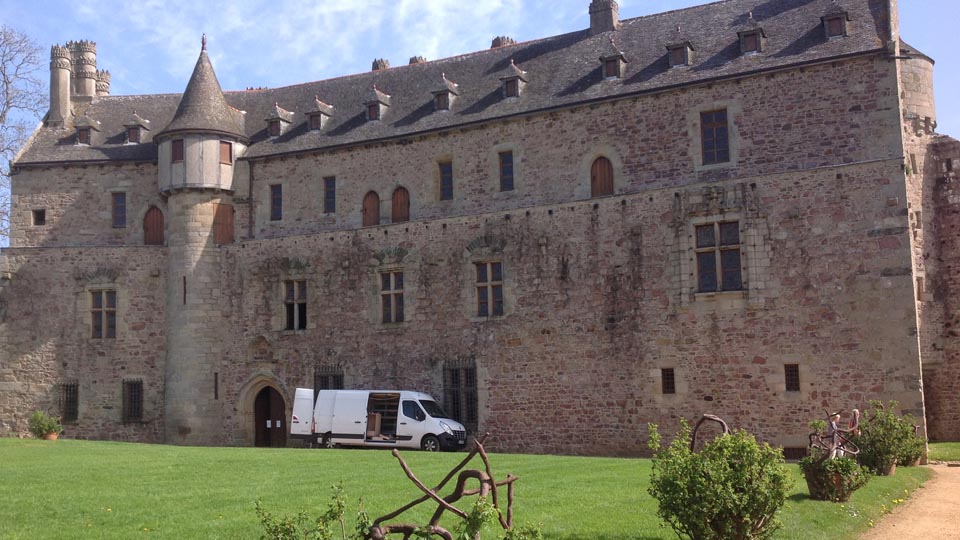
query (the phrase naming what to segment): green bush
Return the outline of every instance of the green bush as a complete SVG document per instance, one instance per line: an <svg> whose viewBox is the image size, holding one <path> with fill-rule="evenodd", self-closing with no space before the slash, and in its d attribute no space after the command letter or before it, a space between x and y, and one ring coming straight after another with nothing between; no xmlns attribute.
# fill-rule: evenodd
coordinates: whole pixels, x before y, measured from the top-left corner
<svg viewBox="0 0 960 540"><path fill-rule="evenodd" d="M42 438L46 435L54 433L59 433L63 430L61 424L58 418L50 416L41 411L35 411L29 421L29 429L32 435L37 438Z"/></svg>
<svg viewBox="0 0 960 540"><path fill-rule="evenodd" d="M332 540L336 539L345 540L352 537L347 535L344 518L345 504L342 483L331 487L334 493L326 511L315 520L311 520L305 512L301 512L293 517L286 516L275 518L268 512L264 510L259 499L255 503L255 510L265 531L260 540ZM369 521L361 506L358 516L357 538L362 538Z"/></svg>
<svg viewBox="0 0 960 540"><path fill-rule="evenodd" d="M922 455L924 442L914 434L914 419L911 415L899 416L894 412L898 405L897 401L891 401L885 407L881 401L870 401L871 409L864 416L861 422L861 433L852 440L860 447L859 462L878 474L888 474L898 462L908 460L914 461Z"/></svg>
<svg viewBox="0 0 960 540"><path fill-rule="evenodd" d="M749 433L741 431L717 438L705 444L698 454L690 450L691 429L688 423L682 420L680 432L668 447L661 447L657 425L650 424L650 445L655 454L652 469L649 493L659 501L658 514L680 537L695 540L745 540L770 538L781 524L775 515L783 504L792 482L781 451L765 443L761 444Z"/></svg>
<svg viewBox="0 0 960 540"><path fill-rule="evenodd" d="M822 454L815 453L800 460L800 468L807 483L811 499L824 501L843 502L848 501L852 493L867 483L870 476L869 470L861 466L852 458L844 457L822 460Z"/></svg>

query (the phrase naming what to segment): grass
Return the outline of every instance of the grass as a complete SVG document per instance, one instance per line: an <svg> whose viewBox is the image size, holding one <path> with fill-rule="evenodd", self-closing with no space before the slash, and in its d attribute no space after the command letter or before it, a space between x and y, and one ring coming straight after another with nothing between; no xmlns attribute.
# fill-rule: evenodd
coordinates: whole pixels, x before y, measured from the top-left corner
<svg viewBox="0 0 960 540"><path fill-rule="evenodd" d="M929 443L929 459L939 461L960 461L960 442L945 442L941 443Z"/></svg>
<svg viewBox="0 0 960 540"><path fill-rule="evenodd" d="M262 531L252 506L257 497L275 517L305 510L315 517L327 506L333 484L342 481L348 501L348 516L353 517L358 496L373 518L391 511L420 495L388 452L372 450L311 450L232 448L196 448L66 440L51 442L31 440L0 439L0 539L9 540L48 538L64 539L259 538ZM516 523L542 523L545 538L559 540L665 540L678 538L670 529L661 527L656 514L656 501L646 493L650 471L650 460L540 456L498 454L490 456L495 476L504 477L508 472L520 476L516 486ZM776 540L809 539L836 540L853 538L931 475L924 468L899 468L893 478L874 478L845 505L810 501L797 465L790 464L796 483L782 512L784 528L777 533ZM428 485L434 484L465 455L403 452L413 471ZM407 519L426 522L429 508Z"/></svg>

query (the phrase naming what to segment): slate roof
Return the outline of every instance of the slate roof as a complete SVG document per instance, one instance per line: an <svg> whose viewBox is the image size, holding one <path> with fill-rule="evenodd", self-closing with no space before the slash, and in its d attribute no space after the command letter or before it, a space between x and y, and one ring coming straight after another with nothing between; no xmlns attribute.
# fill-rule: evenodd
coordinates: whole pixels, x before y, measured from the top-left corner
<svg viewBox="0 0 960 540"><path fill-rule="evenodd" d="M618 31L589 35L589 29L445 59L280 88L225 93L225 103L210 97L212 87L220 88L206 54L202 53L182 101L179 95L105 96L87 105L73 104L76 113L102 122L102 142L91 146L73 146L74 132L55 128L40 128L16 163L99 160L156 160L157 150L151 141L158 133L144 133L144 145L126 145L123 125L134 111L155 126L168 126L159 133L198 128L245 136L251 143L244 157L249 158L341 146L449 128L547 109L648 92L716 79L884 49L884 0L725 0L714 3L626 20ZM749 24L750 13L767 35L763 54L741 57L737 32ZM598 59L609 51L613 32L616 46L629 60L622 79L605 80ZM677 42L677 27L697 51L692 66L670 69L666 46ZM847 38L826 40L820 18L838 6L850 15ZM437 115L431 99L443 77L456 82L460 97L450 111ZM520 98L503 99L501 79L513 62L525 72L528 82ZM379 122L367 122L365 103L373 87L390 97L390 106ZM282 136L269 138L265 119L276 113L276 105L294 113L292 124ZM309 130L307 113L317 110L317 99L334 108L323 130Z"/></svg>

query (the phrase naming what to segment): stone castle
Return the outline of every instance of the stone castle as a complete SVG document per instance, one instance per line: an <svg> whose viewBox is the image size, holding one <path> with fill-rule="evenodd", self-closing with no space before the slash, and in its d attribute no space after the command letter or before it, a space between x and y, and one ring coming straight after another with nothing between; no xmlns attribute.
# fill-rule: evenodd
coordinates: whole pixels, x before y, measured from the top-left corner
<svg viewBox="0 0 960 540"><path fill-rule="evenodd" d="M960 143L937 133L932 87L933 61L899 36L896 0L730 0L622 21L614 0L592 0L588 29L524 43L499 36L489 50L431 62L417 56L400 68L377 59L371 72L283 88L222 92L205 48L182 95L110 96L108 72L97 70L95 44L81 40L51 49L50 111L14 162L11 245L0 256L0 435L22 432L33 409L60 413L70 437L197 445L285 445L294 388L403 388L429 392L473 431L492 431L489 446L504 451L610 455L643 454L648 421L670 426L708 411L793 452L803 452L810 420L875 399L897 399L932 439L960 439L960 305L960 235Z"/></svg>

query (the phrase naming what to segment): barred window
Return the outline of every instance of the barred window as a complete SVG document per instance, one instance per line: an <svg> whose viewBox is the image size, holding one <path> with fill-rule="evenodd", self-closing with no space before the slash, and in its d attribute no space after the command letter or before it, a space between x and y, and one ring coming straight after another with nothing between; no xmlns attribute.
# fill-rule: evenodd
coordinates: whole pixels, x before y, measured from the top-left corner
<svg viewBox="0 0 960 540"><path fill-rule="evenodd" d="M444 395L445 399L444 408L454 419L461 423L472 433L477 433L478 427L478 412L476 367L472 363L468 365L447 366L444 370Z"/></svg>
<svg viewBox="0 0 960 540"><path fill-rule="evenodd" d="M307 290L306 281L295 281L292 280L284 282L284 292L285 290L284 302L286 309L286 330L302 330L307 328Z"/></svg>
<svg viewBox="0 0 960 540"><path fill-rule="evenodd" d="M125 379L123 382L123 393L122 414L124 423L134 423L143 421L143 383L141 379Z"/></svg>
<svg viewBox="0 0 960 540"><path fill-rule="evenodd" d="M666 395L669 394L676 394L675 372L674 368L661 368L661 385L662 393Z"/></svg>
<svg viewBox="0 0 960 540"><path fill-rule="evenodd" d="M114 290L96 290L91 292L91 314L92 330L91 337L95 339L112 339L116 338L117 320L117 292Z"/></svg>
<svg viewBox="0 0 960 540"><path fill-rule="evenodd" d="M342 369L338 366L316 366L314 372L314 404L320 390L337 390L344 389L344 375Z"/></svg>
<svg viewBox="0 0 960 540"><path fill-rule="evenodd" d="M787 392L800 392L801 390L799 364L784 364L785 384L785 388Z"/></svg>
<svg viewBox="0 0 960 540"><path fill-rule="evenodd" d="M741 244L739 228L739 222L720 222L703 225L696 227L696 251L698 282L698 292L734 291L743 289L743 284L741 270Z"/></svg>
<svg viewBox="0 0 960 540"><path fill-rule="evenodd" d="M403 291L404 285L404 275L402 271L393 271L380 273L381 283L381 287L382 323L395 323L404 321L404 295Z"/></svg>
<svg viewBox="0 0 960 540"><path fill-rule="evenodd" d="M78 419L78 382L74 380L66 382L60 384L59 393L59 406L61 421L64 423L75 423Z"/></svg>
<svg viewBox="0 0 960 540"><path fill-rule="evenodd" d="M482 317L503 316L504 312L503 279L503 270L501 262L485 262L476 264L477 316Z"/></svg>

